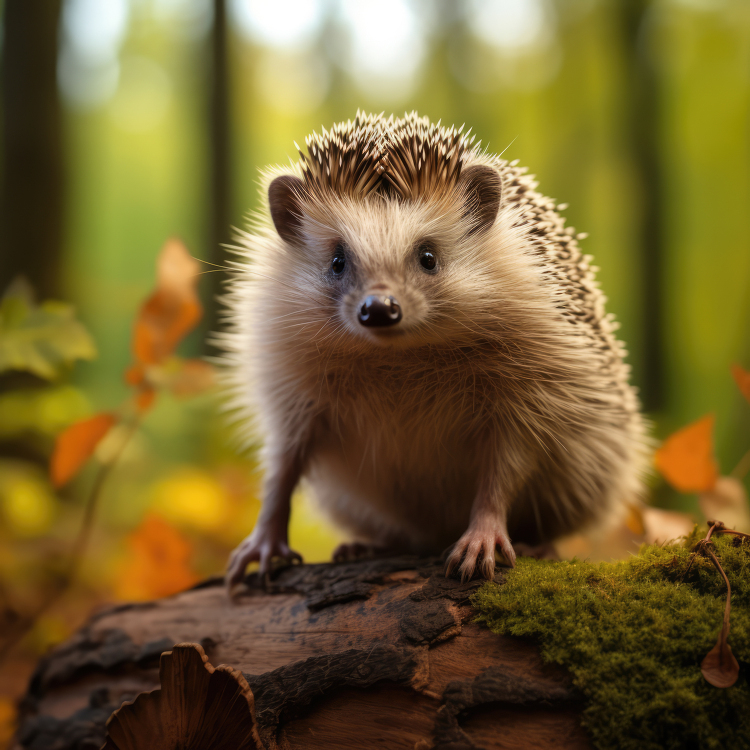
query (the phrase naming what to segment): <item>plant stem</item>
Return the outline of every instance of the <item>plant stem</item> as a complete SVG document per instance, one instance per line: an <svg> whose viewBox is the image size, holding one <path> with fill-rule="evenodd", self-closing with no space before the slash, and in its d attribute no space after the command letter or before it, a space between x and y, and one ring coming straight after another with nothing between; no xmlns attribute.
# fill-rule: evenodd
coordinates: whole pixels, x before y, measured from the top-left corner
<svg viewBox="0 0 750 750"><path fill-rule="evenodd" d="M140 423L140 417L136 417L130 424L119 447L111 458L100 466L88 496L80 528L71 550L67 569L56 587L31 615L21 619L16 627L4 640L0 646L0 664L16 644L36 625L40 617L68 590L76 575L85 554L103 487L112 470L117 463Z"/></svg>

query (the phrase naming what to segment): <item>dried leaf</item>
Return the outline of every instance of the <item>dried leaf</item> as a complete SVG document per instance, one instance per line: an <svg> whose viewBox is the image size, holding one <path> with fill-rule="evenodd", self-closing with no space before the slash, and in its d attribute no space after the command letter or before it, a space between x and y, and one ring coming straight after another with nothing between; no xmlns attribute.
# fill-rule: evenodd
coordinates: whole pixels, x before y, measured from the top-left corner
<svg viewBox="0 0 750 750"><path fill-rule="evenodd" d="M707 682L718 688L728 688L736 683L739 673L739 665L727 641L728 629L723 627L716 644L701 662L701 671Z"/></svg>
<svg viewBox="0 0 750 750"><path fill-rule="evenodd" d="M57 438L50 464L50 474L53 485L57 488L61 487L75 476L93 453L97 446L117 420L113 414L107 413L101 413L91 418L75 423L62 432Z"/></svg>
<svg viewBox="0 0 750 750"><path fill-rule="evenodd" d="M150 513L133 533L127 539L129 554L125 564L121 567L116 583L117 592L121 598L144 600L172 595L195 584L198 579L191 566L192 545L181 533L158 515Z"/></svg>
<svg viewBox="0 0 750 750"><path fill-rule="evenodd" d="M750 373L737 364L733 364L731 368L731 372L742 394L749 403L750 401Z"/></svg>
<svg viewBox="0 0 750 750"><path fill-rule="evenodd" d="M712 413L676 432L665 441L655 454L656 467L673 487L682 492L707 492L715 486L718 476L718 468L713 452L713 442L712 435L715 418Z"/></svg>
<svg viewBox="0 0 750 750"><path fill-rule="evenodd" d="M179 343L189 331L193 329L200 319L202 310L196 291L199 269L198 262L190 255L182 242L176 239L169 239L163 247L157 260L157 289L141 308L134 329L133 349L137 363L148 365L162 363L172 354Z"/></svg>
<svg viewBox="0 0 750 750"><path fill-rule="evenodd" d="M690 514L647 506L641 510L644 528L644 541L649 544L662 544L687 535L692 531L695 525L695 520Z"/></svg>
<svg viewBox="0 0 750 750"><path fill-rule="evenodd" d="M167 386L176 397L186 397L196 395L210 389L215 384L216 376L214 367L208 363L197 359L187 359L181 361L181 367L167 380Z"/></svg>
<svg viewBox="0 0 750 750"><path fill-rule="evenodd" d="M714 487L710 490L699 495L699 502L701 510L708 519L720 518L727 528L750 533L750 507L746 490L742 482L733 477L719 477Z"/></svg>
<svg viewBox="0 0 750 750"><path fill-rule="evenodd" d="M46 379L53 379L60 375L62 370L78 359L92 360L96 355L96 348L90 335L75 317L73 308L60 302L48 301L36 306L27 284L21 281L15 281L0 301L0 372L11 370L27 371Z"/></svg>

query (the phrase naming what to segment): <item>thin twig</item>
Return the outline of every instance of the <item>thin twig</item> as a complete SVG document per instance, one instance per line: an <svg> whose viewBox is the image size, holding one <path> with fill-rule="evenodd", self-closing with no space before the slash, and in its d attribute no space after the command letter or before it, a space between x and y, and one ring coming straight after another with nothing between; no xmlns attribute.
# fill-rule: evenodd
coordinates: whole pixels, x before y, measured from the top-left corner
<svg viewBox="0 0 750 750"><path fill-rule="evenodd" d="M86 504L80 529L71 549L67 569L55 589L39 606L31 615L21 619L17 626L6 638L0 648L0 664L11 650L37 623L39 619L52 605L56 603L69 588L75 577L84 556L93 525L95 514L104 484L139 425L141 418L135 417L129 426L118 449L110 459L101 465L92 485Z"/></svg>

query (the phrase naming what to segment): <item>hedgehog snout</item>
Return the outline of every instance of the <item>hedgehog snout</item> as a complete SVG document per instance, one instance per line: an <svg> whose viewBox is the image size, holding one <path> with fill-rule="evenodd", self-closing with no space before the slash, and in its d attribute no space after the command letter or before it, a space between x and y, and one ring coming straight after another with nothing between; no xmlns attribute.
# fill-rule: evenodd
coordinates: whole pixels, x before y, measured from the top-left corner
<svg viewBox="0 0 750 750"><path fill-rule="evenodd" d="M387 295L369 294L362 302L358 310L358 320L363 326L372 327L383 327L395 325L402 319L402 312L401 307L397 300L391 295Z"/></svg>

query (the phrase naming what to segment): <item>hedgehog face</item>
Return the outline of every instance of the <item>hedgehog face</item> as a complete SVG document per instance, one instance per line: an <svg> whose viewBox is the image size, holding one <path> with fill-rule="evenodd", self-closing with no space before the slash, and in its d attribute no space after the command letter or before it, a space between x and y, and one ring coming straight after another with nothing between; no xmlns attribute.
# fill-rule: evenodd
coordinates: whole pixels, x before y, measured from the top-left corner
<svg viewBox="0 0 750 750"><path fill-rule="evenodd" d="M485 166L466 169L469 178L450 189L412 201L376 193L363 198L336 195L310 196L299 178L283 175L272 182L269 189L270 214L295 266L304 266L303 276L312 287L309 298L328 300L320 324L335 324L340 335L334 337L338 345L407 347L444 342L467 333L461 319L474 313L455 309L456 299L471 300L472 294L456 295L458 284L474 292L482 288L474 270L483 268L481 256L499 207L499 178L496 171Z"/></svg>

